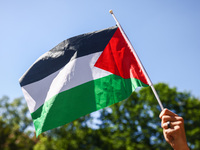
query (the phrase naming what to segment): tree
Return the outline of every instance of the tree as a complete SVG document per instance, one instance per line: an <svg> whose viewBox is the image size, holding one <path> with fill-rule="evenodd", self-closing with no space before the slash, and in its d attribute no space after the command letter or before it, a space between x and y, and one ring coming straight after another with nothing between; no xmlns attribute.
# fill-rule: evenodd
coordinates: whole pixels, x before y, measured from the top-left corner
<svg viewBox="0 0 200 150"><path fill-rule="evenodd" d="M49 131L47 135L41 138L49 138L45 141L51 141L51 149L69 149L71 150L76 149L99 150L99 149L116 150L121 150L146 149L150 150L171 149L171 148L166 142L163 136L162 129L160 126L161 122L160 118L158 117L160 113L160 108L150 88L142 88L138 93L134 92L128 99L121 102L113 105L100 111L100 115L99 119L101 123L96 125L98 129L89 128L87 125L87 121L89 121L92 117L88 115L77 120L71 123L56 129ZM183 117L185 120L185 128L189 146L194 149L200 149L200 126L199 128L200 120L200 114L199 110L200 106L200 101L187 92L178 92L176 88L170 88L167 84L159 83L155 87L164 106ZM43 146L46 144L39 141L35 147L36 150L38 145Z"/></svg>
<svg viewBox="0 0 200 150"><path fill-rule="evenodd" d="M112 112L108 113L105 108L101 114L100 119L104 122L100 127L106 129L111 128L107 133L103 135L106 140L111 141L112 149L155 149L171 149L169 145L165 142L160 124L160 118L158 117L160 113L160 109L158 104L150 88L144 88L139 91L139 93L133 93L129 99L120 103L111 106ZM185 122L185 128L189 146L193 149L200 149L200 125L200 114L199 110L200 106L200 101L187 92L178 92L176 88L171 88L166 84L161 83L156 85L154 85L164 106L165 107L171 110L184 118Z"/></svg>
<svg viewBox="0 0 200 150"><path fill-rule="evenodd" d="M131 150L138 149L136 150L144 149L151 150L172 149L166 142L163 136L159 115L160 113L160 108L149 86L148 88L143 88L137 92L133 92L131 96L126 100L125 100L99 111L99 117L95 118L89 114L63 126L48 131L40 135L37 139L31 135L34 131L27 132L28 128L32 125L32 120L26 115L29 113L24 99L20 98L11 101L6 97L0 98L0 149L4 149L8 150L13 149L55 150L57 149L62 150L100 150L104 149L109 150ZM156 90L165 108L166 107L184 118L185 122L186 136L187 136L188 144L194 150L200 149L200 114L199 110L200 106L200 100L191 95L189 92L178 92L176 88L171 88L166 84L160 83L155 85ZM98 128L94 128L88 125L89 122L93 124ZM98 119L98 122L94 121Z"/></svg>
<svg viewBox="0 0 200 150"><path fill-rule="evenodd" d="M16 150L18 149L23 150L31 150L35 142L33 137L32 139L29 132L24 132L32 123L31 119L27 117L27 113L29 113L27 107L27 106L24 101L23 98L19 98L15 99L11 102L8 97L5 96L0 99L0 140L0 149L11 150L15 149Z"/></svg>

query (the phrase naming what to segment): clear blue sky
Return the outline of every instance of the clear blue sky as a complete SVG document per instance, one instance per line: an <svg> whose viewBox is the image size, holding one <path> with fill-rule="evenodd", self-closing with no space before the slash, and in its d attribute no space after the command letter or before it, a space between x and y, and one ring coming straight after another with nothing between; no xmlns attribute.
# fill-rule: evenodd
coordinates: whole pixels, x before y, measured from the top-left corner
<svg viewBox="0 0 200 150"><path fill-rule="evenodd" d="M36 0L32 1L24 0L0 0L0 66L1 70L0 75L0 97L7 94L11 99L23 96L18 80L23 74L32 64L38 57L52 48L62 41L73 36L109 27L116 24L109 12L111 8L117 17L129 38L143 63L153 83L163 82L167 83L172 87L177 87L179 91L190 91L195 97L200 97L200 58L200 0L170 0L166 1L154 0L132 0L128 1L116 0L103 0L99 1L89 0Z"/></svg>

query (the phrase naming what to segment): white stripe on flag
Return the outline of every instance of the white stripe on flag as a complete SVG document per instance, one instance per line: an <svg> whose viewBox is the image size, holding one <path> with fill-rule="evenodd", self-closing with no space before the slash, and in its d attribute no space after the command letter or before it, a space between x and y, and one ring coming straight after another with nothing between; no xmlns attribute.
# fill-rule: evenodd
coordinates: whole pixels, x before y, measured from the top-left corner
<svg viewBox="0 0 200 150"><path fill-rule="evenodd" d="M86 56L80 57L76 59L72 60L61 69L41 80L22 87L22 90L27 101L28 106L31 113L38 109L44 102L49 100L50 98L59 93L67 90L87 82L100 78L110 75L111 73L101 69L94 67L94 65L101 54L103 52L100 52L92 54Z"/></svg>

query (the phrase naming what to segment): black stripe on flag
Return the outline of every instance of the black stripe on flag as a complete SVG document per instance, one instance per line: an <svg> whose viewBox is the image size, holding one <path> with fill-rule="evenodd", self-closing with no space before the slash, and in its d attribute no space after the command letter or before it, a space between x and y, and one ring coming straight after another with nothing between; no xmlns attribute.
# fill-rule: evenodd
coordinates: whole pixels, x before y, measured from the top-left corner
<svg viewBox="0 0 200 150"><path fill-rule="evenodd" d="M52 49L40 57L29 69L20 79L20 85L23 86L27 85L34 82L38 81L46 77L55 72L67 64L71 59L73 56L73 59L87 55L98 52L103 51L115 32L118 26L114 26L106 29L93 32L84 34L70 38L62 42Z"/></svg>

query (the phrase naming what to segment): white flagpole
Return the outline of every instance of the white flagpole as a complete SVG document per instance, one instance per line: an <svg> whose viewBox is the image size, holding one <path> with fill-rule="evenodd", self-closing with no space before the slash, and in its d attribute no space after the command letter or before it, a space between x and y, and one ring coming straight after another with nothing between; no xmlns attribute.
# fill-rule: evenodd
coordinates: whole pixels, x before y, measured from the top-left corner
<svg viewBox="0 0 200 150"><path fill-rule="evenodd" d="M161 112L164 108L156 91L146 71L139 58L132 45L130 41L126 35L117 19L114 14L112 10L108 11L110 12L116 22L116 23L125 39L133 52L136 58L136 59L140 66L146 78L148 83L152 90L156 98L161 109Z"/></svg>

